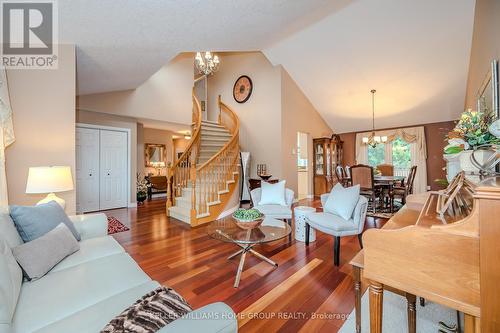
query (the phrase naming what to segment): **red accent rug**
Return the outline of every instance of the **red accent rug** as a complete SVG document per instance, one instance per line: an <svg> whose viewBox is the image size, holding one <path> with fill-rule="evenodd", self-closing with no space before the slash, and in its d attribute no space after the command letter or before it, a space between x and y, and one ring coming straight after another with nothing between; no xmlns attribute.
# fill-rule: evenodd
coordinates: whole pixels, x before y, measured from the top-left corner
<svg viewBox="0 0 500 333"><path fill-rule="evenodd" d="M107 216L108 224L108 235L109 235L130 230L130 229L120 222L119 220L112 216Z"/></svg>

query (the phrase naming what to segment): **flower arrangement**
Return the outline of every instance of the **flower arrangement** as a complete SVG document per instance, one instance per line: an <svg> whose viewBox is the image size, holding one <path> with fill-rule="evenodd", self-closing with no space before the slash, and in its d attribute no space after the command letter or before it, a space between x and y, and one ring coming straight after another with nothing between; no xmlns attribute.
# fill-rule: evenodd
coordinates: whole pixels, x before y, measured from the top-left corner
<svg viewBox="0 0 500 333"><path fill-rule="evenodd" d="M144 202L147 196L147 182L145 178L145 177L142 176L141 173L137 173L136 185L137 191L137 201L140 203Z"/></svg>
<svg viewBox="0 0 500 333"><path fill-rule="evenodd" d="M457 154L465 150L470 150L477 146L488 144L500 143L500 140L489 131L489 127L494 119L493 113L487 110L483 111L473 111L469 109L462 114L454 129L446 135L446 140L448 141L448 145L444 149L444 154Z"/></svg>

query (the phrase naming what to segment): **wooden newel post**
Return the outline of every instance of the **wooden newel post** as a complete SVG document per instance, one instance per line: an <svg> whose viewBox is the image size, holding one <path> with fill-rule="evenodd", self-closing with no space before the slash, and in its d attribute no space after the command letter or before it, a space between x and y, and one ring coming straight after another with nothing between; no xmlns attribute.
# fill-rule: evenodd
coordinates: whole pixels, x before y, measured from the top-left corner
<svg viewBox="0 0 500 333"><path fill-rule="evenodd" d="M169 208L173 206L173 199L172 186L173 170L172 166L168 165L167 168L166 172L167 180L167 192L166 211L166 215L169 216Z"/></svg>
<svg viewBox="0 0 500 333"><path fill-rule="evenodd" d="M219 109L218 122L220 125L222 121L221 108L221 95L218 95L218 104L217 102Z"/></svg>
<svg viewBox="0 0 500 333"><path fill-rule="evenodd" d="M193 162L190 168L190 172L191 192L191 208L190 215L191 219L191 224L196 221L196 214L197 216L196 209L196 166Z"/></svg>

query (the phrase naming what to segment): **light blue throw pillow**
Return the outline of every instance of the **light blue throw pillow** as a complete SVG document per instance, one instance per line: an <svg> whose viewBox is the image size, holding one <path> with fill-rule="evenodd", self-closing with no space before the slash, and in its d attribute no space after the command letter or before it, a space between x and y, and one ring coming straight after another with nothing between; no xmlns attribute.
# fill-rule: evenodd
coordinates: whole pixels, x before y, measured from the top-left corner
<svg viewBox="0 0 500 333"><path fill-rule="evenodd" d="M326 202L324 207L324 211L341 217L345 220L350 220L353 212L356 206L359 199L360 193L360 186L358 185L345 188L341 185L337 183L332 190Z"/></svg>
<svg viewBox="0 0 500 333"><path fill-rule="evenodd" d="M59 204L53 201L35 206L18 206L14 205L10 206L10 214L19 233L19 234L24 242L28 242L38 238L44 235L55 228L61 223L65 224L77 240L80 241L80 235L69 218Z"/></svg>

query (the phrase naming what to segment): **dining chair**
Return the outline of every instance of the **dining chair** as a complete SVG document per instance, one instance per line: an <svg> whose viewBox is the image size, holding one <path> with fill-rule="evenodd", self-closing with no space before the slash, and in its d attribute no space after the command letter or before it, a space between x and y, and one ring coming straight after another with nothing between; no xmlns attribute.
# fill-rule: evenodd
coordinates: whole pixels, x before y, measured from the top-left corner
<svg viewBox="0 0 500 333"><path fill-rule="evenodd" d="M380 172L382 176L394 176L394 166L390 164L381 164L377 166L377 168Z"/></svg>
<svg viewBox="0 0 500 333"><path fill-rule="evenodd" d="M373 167L366 165L359 164L350 167L351 179L351 185L360 185L360 194L366 197L371 201L372 205L372 210L374 214L376 211L376 198L380 193L380 189L375 186L374 177Z"/></svg>
<svg viewBox="0 0 500 333"><path fill-rule="evenodd" d="M400 197L401 199L401 203L403 206L406 202L406 198L409 194L413 194L413 190L414 182L417 170L417 166L412 166L411 168L407 179L403 186L394 186L392 190L392 193L390 193L390 198L393 206L395 197Z"/></svg>
<svg viewBox="0 0 500 333"><path fill-rule="evenodd" d="M335 174L338 181L338 182L344 186L346 185L346 176L343 168L341 165L337 165L337 166L335 169Z"/></svg>
<svg viewBox="0 0 500 333"><path fill-rule="evenodd" d="M346 165L345 168L345 173L347 178L350 178L351 177L350 166Z"/></svg>
<svg viewBox="0 0 500 333"><path fill-rule="evenodd" d="M341 237L357 235L360 247L363 248L362 239L362 234L364 229L368 203L368 199L360 195L354 210L350 218L346 220L338 215L326 212L309 213L306 218L305 231L305 245L309 246L309 233L311 227L327 234L334 236L334 265L339 267L340 257L340 243ZM322 207L324 207L330 194L331 193L321 194L320 200L321 198Z"/></svg>

